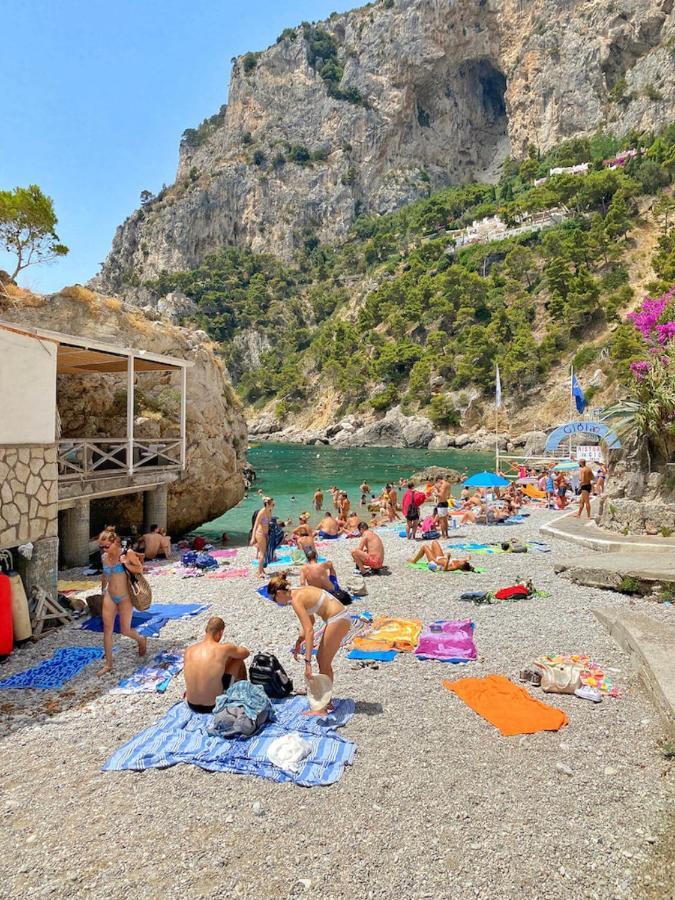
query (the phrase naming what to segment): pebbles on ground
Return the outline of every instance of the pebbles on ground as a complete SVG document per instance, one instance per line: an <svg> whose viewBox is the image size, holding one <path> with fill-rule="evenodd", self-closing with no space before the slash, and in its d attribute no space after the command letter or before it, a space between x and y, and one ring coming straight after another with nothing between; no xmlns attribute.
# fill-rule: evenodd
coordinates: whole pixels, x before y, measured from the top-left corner
<svg viewBox="0 0 675 900"><path fill-rule="evenodd" d="M384 538L391 575L366 579L369 593L354 608L430 620L473 618L479 659L463 668L404 655L376 669L353 669L343 653L336 660L336 692L356 700L356 716L342 731L358 744L355 761L337 785L310 790L260 779L208 773L190 765L140 773L101 773L100 767L113 750L161 716L183 693L183 677L175 678L165 695L109 695L108 689L139 665L134 644L117 636L116 676L97 679L95 663L60 692L0 691L0 881L3 897L198 897L447 898L622 898L666 896L673 870L664 865L663 843L672 835L672 770L660 752L661 724L628 659L593 616L593 606L629 606L663 618L670 612L640 599L574 585L553 573L553 562L577 554L575 545L553 542L551 554L477 556L484 575L434 574L404 566L412 546L391 531ZM513 678L536 656L557 652L587 653L611 670L623 696L595 704L569 696L545 698L568 712L570 724L562 731L506 739L442 686L442 679L496 673ZM298 626L291 609L280 609L257 595L254 575L239 581L158 577L151 582L158 602L209 602L211 610L195 618L169 623L149 646L150 653L198 639L209 614L219 614L227 621L227 636L256 650L273 650L300 686L303 670L288 654ZM100 645L100 635L78 629L77 622L16 653L0 669L1 677L22 670L67 645ZM458 600L461 591L493 589L529 578L549 597L478 607ZM551 514L535 511L523 527L467 528L468 541L539 538L538 527ZM328 548L342 582L351 575L350 541L339 541ZM243 548L236 563L252 558L251 548Z"/></svg>

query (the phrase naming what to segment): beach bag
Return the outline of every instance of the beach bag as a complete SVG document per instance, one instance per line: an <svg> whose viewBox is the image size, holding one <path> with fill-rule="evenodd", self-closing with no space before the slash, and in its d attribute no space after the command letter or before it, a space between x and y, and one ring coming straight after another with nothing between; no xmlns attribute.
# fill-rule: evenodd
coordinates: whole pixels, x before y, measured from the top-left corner
<svg viewBox="0 0 675 900"><path fill-rule="evenodd" d="M547 665L542 667L542 677L541 686L544 691L548 693L573 694L581 685L581 667L568 664L562 664L560 665Z"/></svg>
<svg viewBox="0 0 675 900"><path fill-rule="evenodd" d="M490 600L490 596L489 592L483 591L474 591L470 592L465 592L460 595L459 599L463 601L470 601L477 604L489 602Z"/></svg>
<svg viewBox="0 0 675 900"><path fill-rule="evenodd" d="M440 532L436 530L431 531L422 532L422 540L435 540L440 538Z"/></svg>
<svg viewBox="0 0 675 900"><path fill-rule="evenodd" d="M148 609L152 602L152 591L148 582L144 576L127 571L130 589L130 598L133 606L140 611L144 611Z"/></svg>
<svg viewBox="0 0 675 900"><path fill-rule="evenodd" d="M353 600L352 596L345 590L341 588L334 588L332 592L333 596L341 602L343 606L347 606L351 604Z"/></svg>
<svg viewBox="0 0 675 900"><path fill-rule="evenodd" d="M527 598L531 592L529 588L522 584L511 586L498 590L495 594L495 598L499 600L514 600Z"/></svg>
<svg viewBox="0 0 675 900"><path fill-rule="evenodd" d="M192 549L195 551L201 551L205 549L206 543L206 539L202 536L196 536L192 542Z"/></svg>
<svg viewBox="0 0 675 900"><path fill-rule="evenodd" d="M287 674L276 657L270 653L259 653L254 656L253 661L249 669L249 679L252 685L261 685L269 698L282 699L288 696L293 690L293 682Z"/></svg>
<svg viewBox="0 0 675 900"><path fill-rule="evenodd" d="M189 550L181 555L181 564L183 567L190 568L195 566L198 555L197 551Z"/></svg>
<svg viewBox="0 0 675 900"><path fill-rule="evenodd" d="M414 493L407 508L406 514L406 518L412 520L419 518L419 508L415 500Z"/></svg>
<svg viewBox="0 0 675 900"><path fill-rule="evenodd" d="M207 569L211 569L218 568L218 561L207 552L200 552L195 555L197 556L193 565L197 568L206 570Z"/></svg>
<svg viewBox="0 0 675 900"><path fill-rule="evenodd" d="M345 586L352 596L366 596L368 592L364 578L360 575L353 575Z"/></svg>
<svg viewBox="0 0 675 900"><path fill-rule="evenodd" d="M516 553L523 553L527 552L527 547L520 542L515 540L513 541L506 541L501 544L501 549L507 552Z"/></svg>

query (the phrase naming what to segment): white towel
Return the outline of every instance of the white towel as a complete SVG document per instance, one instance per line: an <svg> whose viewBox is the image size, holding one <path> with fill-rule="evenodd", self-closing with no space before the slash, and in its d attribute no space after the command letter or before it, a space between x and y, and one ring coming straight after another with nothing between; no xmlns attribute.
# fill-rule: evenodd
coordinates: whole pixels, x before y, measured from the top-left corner
<svg viewBox="0 0 675 900"><path fill-rule="evenodd" d="M285 771L297 774L302 767L301 762L312 752L312 745L301 737L298 732L293 732L273 740L268 749L267 755L271 763Z"/></svg>

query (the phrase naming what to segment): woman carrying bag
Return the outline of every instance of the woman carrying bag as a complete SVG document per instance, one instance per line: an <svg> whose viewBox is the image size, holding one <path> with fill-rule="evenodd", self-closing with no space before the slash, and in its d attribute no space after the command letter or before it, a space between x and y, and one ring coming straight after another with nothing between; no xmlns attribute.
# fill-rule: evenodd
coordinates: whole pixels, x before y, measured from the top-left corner
<svg viewBox="0 0 675 900"><path fill-rule="evenodd" d="M99 677L113 671L112 647L115 618L119 613L121 634L130 637L137 642L139 655L144 656L147 649L147 639L131 627L133 611L129 574L141 575L143 570L142 562L136 553L132 550L123 551L121 540L113 529L105 529L99 536L98 540L102 564L102 592L103 596L102 613L104 632L104 642L105 664L98 672Z"/></svg>

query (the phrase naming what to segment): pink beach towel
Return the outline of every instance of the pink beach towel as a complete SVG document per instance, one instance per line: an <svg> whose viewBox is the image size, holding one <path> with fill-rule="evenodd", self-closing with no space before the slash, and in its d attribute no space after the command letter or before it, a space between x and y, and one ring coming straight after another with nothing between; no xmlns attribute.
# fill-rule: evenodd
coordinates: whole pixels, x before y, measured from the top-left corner
<svg viewBox="0 0 675 900"><path fill-rule="evenodd" d="M217 571L210 572L204 576L208 579L246 578L249 574L249 569L241 568L238 569L235 568L231 569L224 569Z"/></svg>
<svg viewBox="0 0 675 900"><path fill-rule="evenodd" d="M219 549L210 551L210 555L215 558L235 558L237 555L237 549L231 548L233 549Z"/></svg>
<svg viewBox="0 0 675 900"><path fill-rule="evenodd" d="M425 628L421 635L415 655L420 659L431 659L451 663L463 663L476 659L477 653L473 638L474 624L471 620L451 621L444 621L440 620Z"/></svg>

